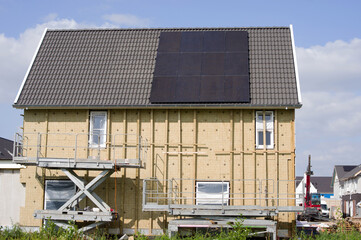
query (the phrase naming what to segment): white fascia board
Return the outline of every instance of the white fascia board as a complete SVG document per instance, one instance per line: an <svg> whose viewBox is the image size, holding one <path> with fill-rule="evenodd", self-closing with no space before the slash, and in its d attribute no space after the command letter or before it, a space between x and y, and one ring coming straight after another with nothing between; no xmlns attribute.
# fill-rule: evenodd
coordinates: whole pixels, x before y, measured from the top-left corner
<svg viewBox="0 0 361 240"><path fill-rule="evenodd" d="M7 160L9 161L5 160L6 161L2 160L0 163L0 169L18 169L25 168L25 166L18 164L12 162L12 160Z"/></svg>
<svg viewBox="0 0 361 240"><path fill-rule="evenodd" d="M30 64L28 68L24 78L22 82L21 86L14 101L14 104L16 104L25 84L26 80L28 77L30 71L32 67L39 50L44 38L46 33L48 29L46 28L44 31L40 41L36 50L34 54Z"/></svg>
<svg viewBox="0 0 361 240"><path fill-rule="evenodd" d="M297 62L296 51L294 37L293 29L293 25L291 23L290 28L291 38L292 44L293 54L295 70L296 79L297 87L298 100L301 105L302 103L302 99L300 86L299 79L298 65Z"/></svg>

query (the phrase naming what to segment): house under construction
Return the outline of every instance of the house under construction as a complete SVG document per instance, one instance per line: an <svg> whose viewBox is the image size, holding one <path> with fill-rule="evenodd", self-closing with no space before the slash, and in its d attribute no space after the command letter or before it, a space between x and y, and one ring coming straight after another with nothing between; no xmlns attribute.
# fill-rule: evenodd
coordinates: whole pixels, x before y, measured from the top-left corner
<svg viewBox="0 0 361 240"><path fill-rule="evenodd" d="M26 187L25 207L20 210L20 225L40 227L44 219L51 219L59 225L64 225L71 219L87 230L105 223L110 233L130 235L139 232L148 235L160 234L168 230L171 235L183 229L227 227L227 223L242 215L245 219L244 224L262 229L259 233L283 237L291 236L295 221L295 212L303 210L295 205L295 109L301 108L301 97L298 78L292 27L230 28L134 29L46 30L14 103L15 108L24 109L23 132L15 134L14 161L26 165L26 169L21 169L20 180Z"/></svg>

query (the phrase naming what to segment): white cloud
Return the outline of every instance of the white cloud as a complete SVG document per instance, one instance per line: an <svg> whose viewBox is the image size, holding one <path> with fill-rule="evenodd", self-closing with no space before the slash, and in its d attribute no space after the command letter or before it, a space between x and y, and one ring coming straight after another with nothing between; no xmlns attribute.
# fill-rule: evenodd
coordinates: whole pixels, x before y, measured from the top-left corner
<svg viewBox="0 0 361 240"><path fill-rule="evenodd" d="M361 89L361 39L356 38L349 42L345 42L340 40L328 43L323 46L315 46L308 48L297 48L297 53L300 75L301 80L302 78L301 88L306 91L322 90L327 91L352 90L356 88Z"/></svg>
<svg viewBox="0 0 361 240"><path fill-rule="evenodd" d="M46 22L52 21L57 20L55 19L59 16L58 15L57 13L51 13L49 14L43 18L43 21Z"/></svg>
<svg viewBox="0 0 361 240"><path fill-rule="evenodd" d="M299 175L303 173L306 167L307 155L311 153L315 175L330 175L335 164L361 164L361 154L357 153L361 146L361 53L361 39L356 38L349 42L337 41L328 43L323 46L315 46L308 48L297 48L297 53L300 75L300 80L303 98L303 107L297 111L297 116L296 120L297 128L297 174Z"/></svg>
<svg viewBox="0 0 361 240"><path fill-rule="evenodd" d="M106 20L111 22L111 24L121 27L148 27L150 24L150 20L145 18L140 18L134 15L128 14L108 14L110 15L105 15L102 17Z"/></svg>
<svg viewBox="0 0 361 240"><path fill-rule="evenodd" d="M79 24L75 20L66 19L62 19L58 20L52 20L42 24L39 24L32 28L27 29L25 32L21 33L18 38L14 38L8 37L0 33L0 83L2 87L0 89L0 103L11 103L15 98L18 90L24 77L28 67L38 45L45 28L54 29L64 29L85 27L87 25Z"/></svg>

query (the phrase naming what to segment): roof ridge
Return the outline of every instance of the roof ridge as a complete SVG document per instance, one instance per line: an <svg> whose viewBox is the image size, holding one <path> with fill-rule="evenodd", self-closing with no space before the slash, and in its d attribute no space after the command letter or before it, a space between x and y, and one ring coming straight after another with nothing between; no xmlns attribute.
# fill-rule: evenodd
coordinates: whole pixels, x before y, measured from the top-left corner
<svg viewBox="0 0 361 240"><path fill-rule="evenodd" d="M156 30L183 30L190 29L194 30L197 29L202 30L211 29L289 29L289 26L267 26L265 27L258 26L254 27L179 27L171 28L173 27L167 28L117 28L100 28L102 27L96 28L89 28L69 29L60 29L62 28L56 29L46 29L49 31L135 31Z"/></svg>

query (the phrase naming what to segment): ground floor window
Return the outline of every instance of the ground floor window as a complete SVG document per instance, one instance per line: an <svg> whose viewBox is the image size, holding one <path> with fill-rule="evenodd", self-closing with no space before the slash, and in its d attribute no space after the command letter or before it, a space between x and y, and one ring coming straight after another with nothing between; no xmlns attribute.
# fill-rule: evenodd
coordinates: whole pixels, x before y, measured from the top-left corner
<svg viewBox="0 0 361 240"><path fill-rule="evenodd" d="M228 205L229 199L229 182L197 182L196 185L196 205Z"/></svg>
<svg viewBox="0 0 361 240"><path fill-rule="evenodd" d="M75 195L76 190L76 186L75 185L72 181L68 180L46 180L45 185L45 198L44 209L49 210L56 210L58 209L64 204L74 195Z"/></svg>

